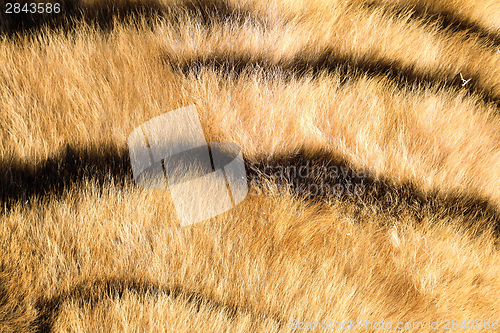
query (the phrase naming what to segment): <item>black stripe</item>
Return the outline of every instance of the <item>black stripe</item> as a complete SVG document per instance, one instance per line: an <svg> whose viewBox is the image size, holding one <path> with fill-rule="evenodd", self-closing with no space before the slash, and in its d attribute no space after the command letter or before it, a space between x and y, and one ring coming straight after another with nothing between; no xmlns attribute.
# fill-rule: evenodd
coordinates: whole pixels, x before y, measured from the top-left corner
<svg viewBox="0 0 500 333"><path fill-rule="evenodd" d="M375 177L370 170L353 167L351 163L343 158L321 150L314 152L307 150L301 150L292 155L277 155L272 157L264 156L246 161L248 181L256 184L249 188L256 193L265 193L265 189L260 191L254 190L266 179L279 185L284 190L289 189L293 195L318 202L323 202L329 199L343 201L351 204L358 209L359 214L365 215L374 212L386 214L396 217L409 216L415 219L417 223L430 216L435 220L443 218L464 218L465 223L464 228L476 230L473 234L480 235L491 225L496 239L500 242L500 209L488 199L471 191L467 194L449 193L436 190L426 194L412 183L395 184L389 176ZM318 176L317 170L326 170L328 175ZM310 172L305 171L308 164L310 168ZM302 166L302 175L297 173ZM480 219L484 225L477 225ZM290 172L281 172L289 168Z"/></svg>
<svg viewBox="0 0 500 333"><path fill-rule="evenodd" d="M175 71L184 75L190 74L197 75L205 69L214 70L227 79L235 79L243 73L252 74L269 74L268 77L276 76L286 80L292 78L297 78L309 75L316 78L320 73L338 73L342 79L340 84L356 80L363 76L374 77L384 77L388 79L401 89L412 87L416 89L420 88L431 87L443 89L452 94L464 90L468 96L474 95L477 100L500 108L500 97L494 94L492 88L480 84L478 76L466 76L470 81L463 87L460 73L436 73L419 71L412 65L406 66L397 61L383 58L359 60L355 55L339 55L333 48L326 48L312 57L305 51L299 53L287 59L282 59L274 63L270 58L260 55L253 55L229 54L213 52L211 54L178 60L166 53L162 57L162 62L171 67Z"/></svg>
<svg viewBox="0 0 500 333"><path fill-rule="evenodd" d="M32 164L19 161L5 160L0 160L0 199L2 203L0 210L8 210L16 201L29 202L35 197L42 198L49 195L62 196L65 189L71 189L86 179L93 179L103 187L111 178L115 180L118 186L123 185L127 182L133 182L130 160L127 148L119 149L110 146L97 148L77 149L68 145L53 156L34 166Z"/></svg>
<svg viewBox="0 0 500 333"><path fill-rule="evenodd" d="M252 317L252 321L256 322L265 317L276 322L281 328L286 321L280 315L256 310L249 306L245 305L232 304L226 301L218 300L212 296L196 291L185 290L182 286L164 286L145 281L134 280L129 278L111 278L102 280L94 280L82 283L74 287L69 291L58 295L48 299L38 299L34 307L39 311L37 319L32 323L31 327L35 333L48 333L53 332L53 326L60 312L60 308L65 301L73 301L81 307L86 306L94 306L106 299L112 299L121 298L126 291L134 292L141 296L148 295L153 298L158 295L165 296L177 299L183 299L190 303L195 304L195 309L198 313L202 305L207 305L217 311L222 311L228 318L233 319L239 314L248 314Z"/></svg>
<svg viewBox="0 0 500 333"><path fill-rule="evenodd" d="M489 199L481 196L472 191L468 195L435 191L426 194L412 183L395 184L388 175L381 177L374 177L369 170L354 168L348 161L329 152L304 149L293 154L279 154L254 158L244 156L248 181L261 182L265 179L269 179L278 184L290 184L288 188L299 196L307 195L307 199L320 202L328 198L352 203L362 212L369 207L368 212L372 209L398 217L403 214L411 214L417 221L431 215L438 218L451 217L463 217L471 224L463 227L475 227L479 218L495 227L496 237L500 236L500 210ZM62 196L65 190L76 189L82 185L84 181L94 179L103 191L111 178L117 187L133 184L132 173L127 148L100 147L93 150L83 149L81 150L67 146L62 152L40 164L34 169L25 164L8 161L0 161L0 181L2 209L4 214L17 202L28 205L34 197L55 196ZM269 171L292 166L298 169L306 166L308 162L322 168L336 167L340 174L334 177L317 177L313 174L309 174L305 177L279 177L273 180ZM364 192L353 195L346 194L338 196L338 190L311 195L303 189L324 186L350 188L354 191L354 185L363 183ZM345 175L341 173L341 168L349 171Z"/></svg>
<svg viewBox="0 0 500 333"><path fill-rule="evenodd" d="M85 3L81 0L60 0L56 2L50 1L48 2L60 4L61 8L60 13L42 14L36 13L32 14L24 12L8 14L5 13L5 5L0 14L0 35L12 37L18 34L36 35L41 28L60 29L66 32L71 32L78 26L76 22L85 22L104 32L112 31L114 19L120 22L129 22L132 17L142 17L149 26L153 27L155 23L155 18L160 17L167 18L169 22L179 24L183 18L188 17L207 26L229 21L239 25L248 20L256 24L264 25L268 22L264 17L253 13L247 9L232 6L225 0L187 0L182 3L168 5L153 1L123 1L118 5L114 4L112 0L91 4ZM16 2L21 4L21 8L27 3L34 3L29 0L20 0Z"/></svg>
<svg viewBox="0 0 500 333"><path fill-rule="evenodd" d="M226 22L241 23L247 20L267 25L268 21L263 15L255 13L248 9L236 7L224 0L189 0L173 5L168 5L153 1L122 1L118 6L111 1L99 2L91 5L80 0L60 0L55 3L61 4L61 12L57 14L32 14L22 12L18 14L5 14L5 4L0 13L0 34L11 36L17 33L25 34L35 32L43 27L60 28L71 31L75 26L75 22L79 20L93 24L105 31L111 30L113 19L126 20L134 15L143 17L152 24L156 16L166 17L175 21L176 13L184 12L195 18L205 25L209 25L218 22ZM434 25L444 33L466 32L477 36L486 44L500 46L500 34L491 33L488 29L479 22L475 22L450 11L431 11L426 7L413 4L402 5L392 4L383 4L367 0L364 6L368 13L373 8L384 9L389 16L398 16L410 13L410 18ZM33 2L28 0L17 0L22 5Z"/></svg>
<svg viewBox="0 0 500 333"><path fill-rule="evenodd" d="M398 4L377 3L377 1L366 1L366 7L368 10L375 9L383 9L385 13L392 17L399 17L397 16L408 17L411 19L420 21L426 25L431 25L436 27L442 32L446 34L453 34L459 32L464 32L471 36L478 37L485 45L496 46L500 46L500 31L493 33L484 25L480 22L474 21L449 10L432 10L421 5L408 3L404 5Z"/></svg>

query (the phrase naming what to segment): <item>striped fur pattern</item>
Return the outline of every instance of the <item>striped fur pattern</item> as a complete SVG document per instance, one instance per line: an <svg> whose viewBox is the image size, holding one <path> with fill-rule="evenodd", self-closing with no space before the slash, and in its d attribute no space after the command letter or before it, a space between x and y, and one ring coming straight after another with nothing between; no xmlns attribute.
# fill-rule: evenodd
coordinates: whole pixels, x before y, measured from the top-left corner
<svg viewBox="0 0 500 333"><path fill-rule="evenodd" d="M497 0L350 0L265 0L61 0L61 13L55 14L1 13L0 22L0 332L269 332L324 331L355 326L363 333L393 326L409 332L436 332L434 328L498 330L500 289L500 6ZM135 127L158 115L191 104L196 105L207 142L234 142L242 148L250 190L248 197L232 210L204 222L180 228L169 191L140 189L133 182L126 138Z"/></svg>

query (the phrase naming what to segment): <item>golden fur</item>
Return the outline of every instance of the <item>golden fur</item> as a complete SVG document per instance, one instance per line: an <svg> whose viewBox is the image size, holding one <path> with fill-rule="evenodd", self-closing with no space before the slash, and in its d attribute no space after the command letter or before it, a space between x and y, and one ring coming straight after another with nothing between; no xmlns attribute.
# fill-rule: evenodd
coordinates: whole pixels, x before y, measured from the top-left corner
<svg viewBox="0 0 500 333"><path fill-rule="evenodd" d="M132 10L138 2L122 1L115 8L133 8L126 16L109 10L110 2L76 1L86 15L74 23L35 22L36 32L30 32L10 18L0 39L0 261L0 332L292 332L294 320L305 325L363 320L407 325L406 332L433 331L429 323L470 325L469 319L481 320L482 330L495 331L492 320L500 321L500 254L499 250L500 212L500 117L500 55L498 15L495 2L453 1L280 1L141 1L145 8L158 8L155 14ZM155 116L195 103L207 140L233 142L241 146L251 186L249 197L231 211L192 226L179 228L169 191L140 189L133 184L126 138L134 128ZM309 165L338 171L334 178L325 173L303 176L278 175L277 171ZM318 193L322 185L346 187L352 181L362 189L356 194ZM98 13L108 13L114 22L105 28L91 18ZM432 15L455 15L447 29L434 22ZM379 331L364 324L360 331ZM467 22L469 31L458 23Z"/></svg>

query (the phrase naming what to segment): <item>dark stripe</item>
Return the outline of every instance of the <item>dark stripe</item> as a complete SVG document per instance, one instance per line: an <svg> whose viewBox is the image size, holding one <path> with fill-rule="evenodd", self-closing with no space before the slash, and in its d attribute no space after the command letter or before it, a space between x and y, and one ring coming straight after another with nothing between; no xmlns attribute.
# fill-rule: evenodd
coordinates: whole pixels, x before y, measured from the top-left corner
<svg viewBox="0 0 500 333"><path fill-rule="evenodd" d="M493 47L500 46L500 30L497 34L490 32L487 27L480 22L474 21L449 10L432 10L423 6L409 3L404 5L398 4L386 4L368 0L366 4L368 10L377 8L382 9L389 15L393 17L401 16L406 17L408 13L410 19L422 21L426 25L432 25L436 27L445 34L453 34L459 32L464 32L468 35L473 35L478 38L484 43Z"/></svg>
<svg viewBox="0 0 500 333"><path fill-rule="evenodd" d="M414 87L415 89L429 87L445 89L448 93L457 93L464 90L469 96L473 95L477 99L487 104L492 104L500 109L500 96L494 95L492 88L480 84L478 76L466 76L470 80L464 87L459 73L440 73L422 72L416 69L412 65L406 66L397 61L383 58L359 60L355 55L343 56L336 53L334 49L327 48L311 57L304 51L292 57L275 62L265 56L216 53L185 59L178 61L171 56L165 53L162 61L176 71L185 75L190 74L197 75L205 69L216 71L228 79L235 79L243 73L254 74L262 74L269 73L268 77L276 76L285 79L302 77L306 75L316 77L321 73L338 73L342 79L341 84L358 79L363 76L376 77L386 77L400 89Z"/></svg>
<svg viewBox="0 0 500 333"><path fill-rule="evenodd" d="M239 314L249 314L252 318L254 322L267 318L276 322L281 328L286 321L279 315L256 310L249 306L239 305L216 299L212 296L201 293L201 292L185 290L182 286L164 286L144 281L140 281L127 278L111 278L104 280L94 280L82 283L74 287L68 292L58 295L48 299L39 299L35 306L39 311L37 319L33 322L31 326L34 332L41 333L48 333L53 332L53 326L60 312L60 308L65 301L73 301L81 307L86 306L94 307L100 302L106 299L111 299L122 298L124 293L128 291L134 292L138 295L143 296L147 295L154 297L158 295L170 297L177 299L183 299L190 303L195 304L195 309L198 313L203 305L213 308L216 311L222 311L228 318L233 319Z"/></svg>
<svg viewBox="0 0 500 333"><path fill-rule="evenodd" d="M132 182L132 176L130 160L128 153L128 148L117 149L111 146L98 148L78 149L68 145L51 157L35 166L20 161L0 160L0 199L2 203L0 210L8 210L17 201L24 203L29 202L35 197L39 198L50 195L62 196L65 189L81 186L81 182L86 179L93 179L103 187L110 179L114 179L118 186L123 185L127 182Z"/></svg>
<svg viewBox="0 0 500 333"><path fill-rule="evenodd" d="M360 212L371 212L371 209L397 217L408 213L418 221L428 215L439 218L452 217L464 217L470 224L464 227L475 227L479 218L495 227L496 237L500 236L500 210L487 198L481 197L472 191L467 195L434 191L426 194L412 183L394 184L389 175L382 177L374 177L369 171L355 168L346 160L328 152L303 149L295 154L267 156L256 158L245 157L248 182L261 183L266 178L284 187L286 183L291 192L314 201L322 201L326 199L338 200L348 202L358 207ZM0 161L0 181L2 208L4 214L17 202L28 205L33 197L62 196L64 190L75 189L82 186L84 180L95 179L103 190L112 178L117 187L133 184L132 173L127 148L119 149L107 147L91 150L80 150L67 146L62 152L40 164L34 169L23 164L10 161ZM337 168L339 175L332 177L330 171L327 176L306 173L306 177L285 175L272 179L279 168L295 167L297 173L300 167L306 168L307 164L317 166L315 170ZM354 193L356 184L363 184L363 192ZM307 189L321 188L325 190L312 195ZM339 187L344 188L344 193L339 196ZM352 194L347 193L349 187ZM330 188L329 194L326 185Z"/></svg>
<svg viewBox="0 0 500 333"><path fill-rule="evenodd" d="M476 194L472 191L465 195L461 194L441 192L437 190L427 194L411 183L395 184L388 176L374 177L370 170L356 168L348 161L338 156L334 156L330 153L321 151L313 152L306 150L302 150L293 155L287 155L257 158L247 162L247 175L250 182L254 182L255 186L251 186L250 190L256 193L265 193L265 189L256 190L263 179L268 179L277 184L284 190L288 189L296 196L318 202L323 202L329 199L337 200L349 203L358 209L359 214L383 213L395 217L409 216L414 218L417 223L430 216L435 220L443 218L463 218L467 224L462 227L469 229L473 228L477 229L476 235L481 235L489 226L493 227L495 238L500 246L500 209L486 198ZM325 170L329 171L324 175L318 176L317 170ZM288 168L290 172L279 173ZM309 164L309 173L305 170ZM480 219L483 225L478 225ZM303 172L299 175L300 167Z"/></svg>
<svg viewBox="0 0 500 333"><path fill-rule="evenodd" d="M126 20L134 15L143 17L152 24L156 16L166 17L175 21L176 13L185 12L207 26L216 22L228 22L241 23L246 20L265 24L269 23L264 16L240 7L233 7L229 2L222 0L188 0L175 5L167 5L154 1L124 1L119 5L113 4L113 1L99 3L91 5L79 0L60 0L55 3L61 4L61 12L57 14L34 14L22 12L18 14L5 14L5 5L0 12L0 34L6 34L10 36L16 33L24 34L34 32L43 27L73 29L76 21L81 20L88 23L92 23L103 30L111 30L113 19ZM382 8L390 16L404 15L410 12L410 19L420 20L425 23L434 25L444 33L466 32L477 36L487 44L500 46L500 34L491 33L488 29L479 22L475 22L450 11L431 11L423 6L409 4L405 5L382 4L369 0L365 2L365 7L368 12L374 8ZM27 0L18 0L21 5L33 3Z"/></svg>
<svg viewBox="0 0 500 333"><path fill-rule="evenodd" d="M124 1L119 5L114 4L112 0L93 4L87 4L80 0L59 0L51 3L58 3L61 7L60 13L42 14L36 13L32 14L23 12L17 13L5 14L5 6L0 13L0 35L11 37L17 34L36 34L41 28L60 29L66 32L72 32L76 27L78 21L90 24L103 32L110 31L113 27L113 21L128 22L133 17L142 17L149 26L154 27L156 17L163 17L174 23L179 23L183 18L187 17L209 26L215 24L229 21L237 24L241 24L246 21L250 21L256 24L266 24L267 20L263 17L255 14L246 9L231 6L226 0L187 0L182 3L168 5L153 1ZM34 3L27 0L15 1L21 4L21 8L27 3Z"/></svg>

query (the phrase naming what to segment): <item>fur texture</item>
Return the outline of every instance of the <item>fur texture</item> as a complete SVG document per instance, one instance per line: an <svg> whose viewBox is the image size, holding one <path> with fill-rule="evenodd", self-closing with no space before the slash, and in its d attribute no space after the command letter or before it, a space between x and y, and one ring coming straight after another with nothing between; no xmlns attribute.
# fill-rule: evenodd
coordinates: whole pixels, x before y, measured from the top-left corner
<svg viewBox="0 0 500 333"><path fill-rule="evenodd" d="M359 331L378 331L382 321L410 332L434 331L436 320L440 328L498 330L500 289L500 133L500 38L496 2L450 1L236 1L67 1L61 2L65 15L2 14L0 45L0 332L283 332L332 330L336 323L357 322ZM194 226L179 228L169 191L139 189L133 184L126 138L133 129L155 116L195 103L207 141L235 142L242 148L251 192L235 209Z"/></svg>

